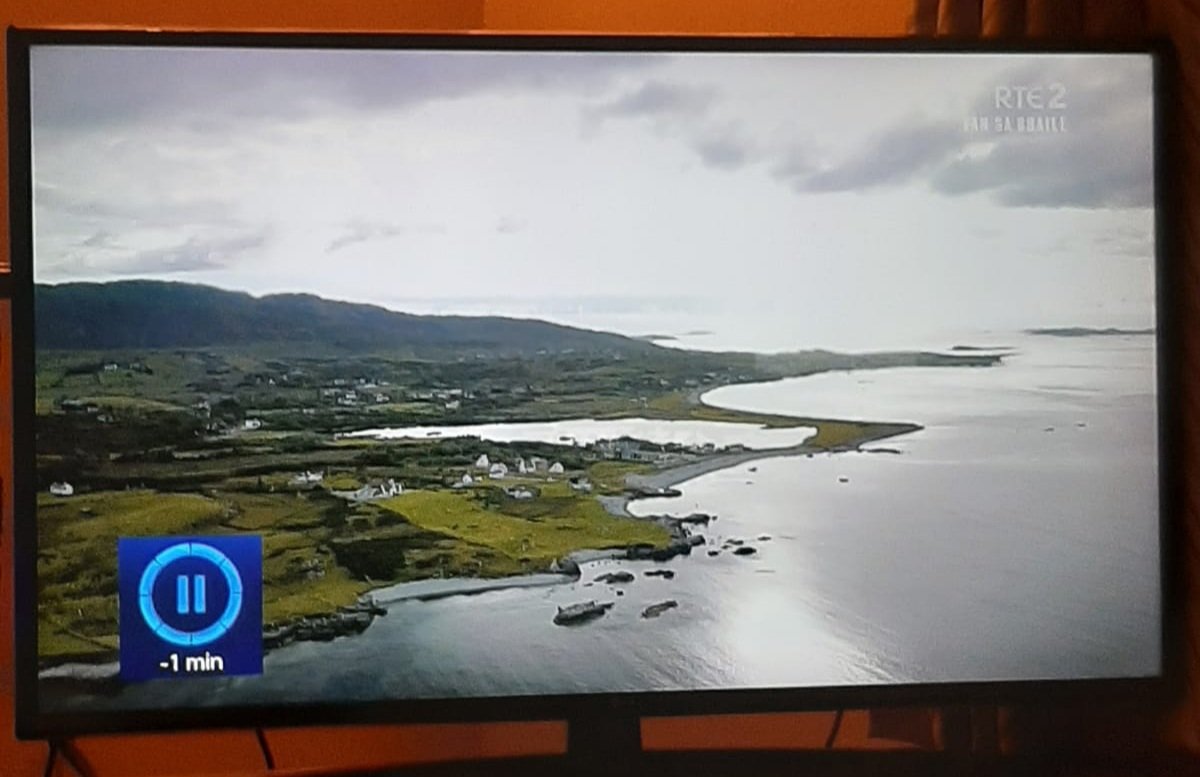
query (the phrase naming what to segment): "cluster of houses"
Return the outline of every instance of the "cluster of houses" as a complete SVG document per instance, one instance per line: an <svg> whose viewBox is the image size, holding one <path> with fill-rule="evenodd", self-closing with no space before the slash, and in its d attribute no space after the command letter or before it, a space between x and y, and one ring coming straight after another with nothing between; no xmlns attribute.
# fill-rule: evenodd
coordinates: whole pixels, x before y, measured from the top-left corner
<svg viewBox="0 0 1200 777"><path fill-rule="evenodd" d="M390 390L390 385L388 381L360 378L353 380L339 378L332 381L332 385L323 387L319 390L321 400L332 401L338 406L350 407L375 404L386 404L392 402L398 393ZM446 410L457 410L461 408L462 401L473 397L472 393L456 388L452 389L424 390L412 392L400 392L404 399L421 402L441 402Z"/></svg>
<svg viewBox="0 0 1200 777"><path fill-rule="evenodd" d="M390 477L382 482L368 483L353 492L350 498L357 502L366 502L399 496L403 493L403 485Z"/></svg>
<svg viewBox="0 0 1200 777"><path fill-rule="evenodd" d="M59 409L66 414L92 416L100 423L110 424L116 420L110 412L105 412L101 406L95 402L71 399L64 399L59 402Z"/></svg>
<svg viewBox="0 0 1200 777"><path fill-rule="evenodd" d="M336 491L332 493L354 502L367 502L399 496L404 492L402 483L392 478L369 482L352 491ZM310 488L322 485L325 479L325 472L306 470L293 476L289 481L289 486L295 488Z"/></svg>
<svg viewBox="0 0 1200 777"><path fill-rule="evenodd" d="M153 374L153 370L143 362L139 361L133 361L124 367L130 372L136 372L144 374ZM102 365L102 372L107 373L115 373L123 368L118 362L107 362Z"/></svg>
<svg viewBox="0 0 1200 777"><path fill-rule="evenodd" d="M642 462L662 465L678 461L683 458L681 454L700 455L711 455L721 451L734 452L747 450L744 445L736 444L720 448L715 443L709 442L701 444L683 445L657 445L626 437L614 440L599 440L588 447L603 459L636 462Z"/></svg>
<svg viewBox="0 0 1200 777"><path fill-rule="evenodd" d="M495 479L504 479L511 472L521 475L531 474L562 475L566 470L560 462L550 462L546 459L539 457L533 457L528 460L518 457L511 468L504 462L492 462L486 454L481 454L475 462L474 469L480 472L486 472L488 477ZM470 484L467 480L471 475L464 475L464 485Z"/></svg>

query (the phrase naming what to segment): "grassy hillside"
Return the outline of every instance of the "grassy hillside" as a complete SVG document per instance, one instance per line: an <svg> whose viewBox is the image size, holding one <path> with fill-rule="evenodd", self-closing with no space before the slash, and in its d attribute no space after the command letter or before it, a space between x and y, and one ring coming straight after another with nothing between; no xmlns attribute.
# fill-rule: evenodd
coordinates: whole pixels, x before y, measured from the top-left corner
<svg viewBox="0 0 1200 777"><path fill-rule="evenodd" d="M452 349L510 353L535 353L539 351L612 351L632 353L657 349L655 345L617 335L562 326L540 321L497 317L425 316L396 312L378 306L334 301L306 294L279 294L260 297L201 285L141 280L102 283L72 283L36 286L38 347L45 349L187 348L272 343L293 343L328 348L423 353Z"/></svg>

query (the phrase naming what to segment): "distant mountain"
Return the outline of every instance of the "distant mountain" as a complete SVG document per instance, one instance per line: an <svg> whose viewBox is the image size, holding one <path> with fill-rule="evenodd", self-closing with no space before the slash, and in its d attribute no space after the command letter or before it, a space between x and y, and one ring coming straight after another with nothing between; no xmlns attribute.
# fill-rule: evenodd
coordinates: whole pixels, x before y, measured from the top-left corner
<svg viewBox="0 0 1200 777"><path fill-rule="evenodd" d="M1124 329L1112 327L1102 328L1074 327L1059 327L1055 328L1038 328L1025 330L1027 334L1049 336L1066 337L1117 336L1143 336L1155 334L1155 329L1151 328L1143 329Z"/></svg>
<svg viewBox="0 0 1200 777"><path fill-rule="evenodd" d="M406 314L371 305L333 301L306 294L280 294L258 297L202 285L142 280L101 283L73 283L35 286L37 347L48 349L105 349L240 346L270 343L311 347L419 353L454 351L512 354L573 350L584 352L645 352L657 346L615 334L579 329L535 320L495 317L436 316Z"/></svg>

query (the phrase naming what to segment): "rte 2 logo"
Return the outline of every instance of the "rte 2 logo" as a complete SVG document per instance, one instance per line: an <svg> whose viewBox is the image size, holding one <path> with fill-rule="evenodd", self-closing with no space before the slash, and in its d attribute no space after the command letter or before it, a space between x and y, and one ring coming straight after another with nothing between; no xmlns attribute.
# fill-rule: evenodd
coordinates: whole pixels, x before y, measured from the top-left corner
<svg viewBox="0 0 1200 777"><path fill-rule="evenodd" d="M1066 87L1062 83L1054 82L1043 85L997 85L994 90L994 106L995 110L1062 111L1067 110Z"/></svg>

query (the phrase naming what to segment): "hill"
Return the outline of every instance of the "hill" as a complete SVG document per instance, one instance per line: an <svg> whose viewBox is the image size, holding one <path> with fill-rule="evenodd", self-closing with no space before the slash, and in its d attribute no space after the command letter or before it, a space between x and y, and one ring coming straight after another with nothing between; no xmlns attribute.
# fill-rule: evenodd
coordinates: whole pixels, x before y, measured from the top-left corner
<svg viewBox="0 0 1200 777"><path fill-rule="evenodd" d="M35 286L37 347L44 349L98 349L220 347L270 343L318 348L421 353L478 351L496 355L564 351L639 353L657 349L651 344L618 335L530 320L499 317L429 316L396 312L378 306L334 301L307 294L278 294L259 297L203 285L142 280L101 283L73 283Z"/></svg>

